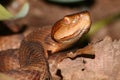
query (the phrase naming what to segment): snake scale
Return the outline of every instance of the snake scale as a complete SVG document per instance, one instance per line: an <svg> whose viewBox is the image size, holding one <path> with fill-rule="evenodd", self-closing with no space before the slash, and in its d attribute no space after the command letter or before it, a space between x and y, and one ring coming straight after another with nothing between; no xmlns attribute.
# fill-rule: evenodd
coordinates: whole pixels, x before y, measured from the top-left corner
<svg viewBox="0 0 120 80"><path fill-rule="evenodd" d="M3 51L0 54L0 71L5 74L9 76L14 78L16 80L55 80L51 74L50 72L48 60L49 60L49 54L56 54L60 51L70 47L71 46L80 39L83 34L88 32L90 28L91 22L90 15L88 11L85 11L77 13L69 15L68 15L56 22L53 26L54 27L45 27L34 31L24 38L22 41L19 49Z"/></svg>

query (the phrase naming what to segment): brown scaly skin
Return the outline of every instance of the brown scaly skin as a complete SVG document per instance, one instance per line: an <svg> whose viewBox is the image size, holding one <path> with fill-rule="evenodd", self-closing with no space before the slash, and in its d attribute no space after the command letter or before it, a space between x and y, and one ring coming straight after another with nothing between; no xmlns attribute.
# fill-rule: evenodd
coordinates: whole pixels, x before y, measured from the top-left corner
<svg viewBox="0 0 120 80"><path fill-rule="evenodd" d="M21 40L22 41L24 37L24 35L20 34L15 35L17 34L13 35L9 35L5 36L0 36L0 51L10 49L14 49L19 48ZM9 45L8 46L8 44L9 44Z"/></svg>
<svg viewBox="0 0 120 80"><path fill-rule="evenodd" d="M47 58L48 56L48 51L52 53L54 53L67 48L71 46L80 39L81 36L89 31L91 23L90 16L88 12L86 11L83 12L74 14L66 16L62 19L55 23L55 26L54 24L51 30L51 27L49 27L37 30L38 31L35 31L29 35L28 35L26 39L28 40L29 39L31 41L40 42L42 45L45 51L45 54Z"/></svg>
<svg viewBox="0 0 120 80"><path fill-rule="evenodd" d="M19 62L18 57L19 59L18 49L7 49L9 50L1 51L0 54L0 72L3 72L8 71L12 69L15 69L20 68Z"/></svg>
<svg viewBox="0 0 120 80"><path fill-rule="evenodd" d="M57 63L53 63L53 65L55 64L59 64L56 62L59 62L63 60L63 59L68 57L72 58L76 57L76 56L81 54L80 52L82 51L83 53L87 50L80 50L75 52L75 54L69 52L64 54L57 54L57 52L67 48L71 46L80 39L80 38L84 33L88 32L91 24L90 16L88 12L86 11L83 12L74 14L66 16L62 19L55 23L51 30L51 27L44 28L34 31L27 36L22 42L20 47L18 51L19 57L19 61L20 67L19 67L16 69L12 70L12 69L5 72L5 74L9 74L8 75L13 77L17 80L54 80L51 76L49 66L53 61ZM48 53L56 53L56 55L52 56L48 56Z"/></svg>

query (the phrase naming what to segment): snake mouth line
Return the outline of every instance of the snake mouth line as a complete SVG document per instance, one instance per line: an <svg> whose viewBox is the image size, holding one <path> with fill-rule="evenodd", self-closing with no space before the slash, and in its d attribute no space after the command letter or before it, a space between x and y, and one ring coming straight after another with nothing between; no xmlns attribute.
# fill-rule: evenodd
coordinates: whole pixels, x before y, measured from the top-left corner
<svg viewBox="0 0 120 80"><path fill-rule="evenodd" d="M72 42L70 41L75 40L81 37L84 33L86 29L82 29L81 31L80 29L76 31L72 34L68 36L64 37L60 39L60 42Z"/></svg>

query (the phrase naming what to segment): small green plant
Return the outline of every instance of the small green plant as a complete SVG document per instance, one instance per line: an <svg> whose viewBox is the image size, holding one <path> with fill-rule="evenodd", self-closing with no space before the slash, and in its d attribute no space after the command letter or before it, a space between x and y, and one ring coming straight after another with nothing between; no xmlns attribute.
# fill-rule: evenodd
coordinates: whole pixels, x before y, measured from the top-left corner
<svg viewBox="0 0 120 80"><path fill-rule="evenodd" d="M27 1L25 4L24 2L24 4L19 12L14 15L9 11L1 4L0 5L0 19L1 21L6 20L10 20L20 18L26 16L26 14L27 14L29 9L29 5Z"/></svg>

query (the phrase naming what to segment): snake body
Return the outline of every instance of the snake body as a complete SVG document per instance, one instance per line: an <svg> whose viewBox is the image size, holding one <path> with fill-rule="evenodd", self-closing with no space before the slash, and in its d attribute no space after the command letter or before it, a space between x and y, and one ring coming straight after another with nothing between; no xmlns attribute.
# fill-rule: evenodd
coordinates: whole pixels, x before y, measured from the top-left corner
<svg viewBox="0 0 120 80"><path fill-rule="evenodd" d="M7 75L11 76L17 80L54 80L51 75L49 68L48 59L49 58L48 54L51 54L56 53L57 55L57 52L67 48L71 46L77 41L78 41L83 34L89 31L90 26L91 22L89 13L86 11L82 11L84 12L77 13L70 15L66 16L62 19L55 23L56 24L52 27L47 27L36 30L31 33L25 38L23 40L19 49L13 50L9 50L5 51L4 50L2 54L0 54L0 60L4 61L0 63L0 67L1 67L0 71ZM5 59L5 57L7 58L11 58L11 60ZM6 64L10 65L7 67ZM7 62L8 60L8 63L4 63ZM13 67L10 66L12 65ZM4 53L6 54L3 54Z"/></svg>

